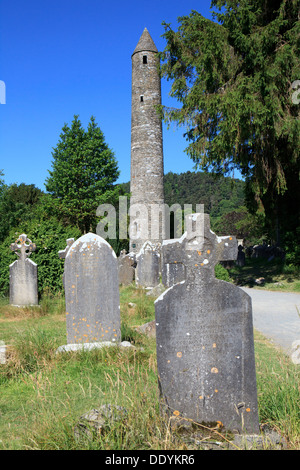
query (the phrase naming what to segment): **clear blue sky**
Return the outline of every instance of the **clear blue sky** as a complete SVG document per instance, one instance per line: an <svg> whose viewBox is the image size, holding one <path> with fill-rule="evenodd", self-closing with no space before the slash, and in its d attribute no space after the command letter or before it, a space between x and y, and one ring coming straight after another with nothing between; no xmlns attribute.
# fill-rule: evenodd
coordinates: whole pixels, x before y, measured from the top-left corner
<svg viewBox="0 0 300 470"><path fill-rule="evenodd" d="M119 182L130 181L131 78L131 55L145 27L150 33L158 49L163 51L166 41L161 37L164 31L163 22L171 23L173 29L177 29L177 18L196 10L207 18L211 18L210 0L131 0L127 1L81 0L0 0L0 79L6 83L6 104L0 104L0 167L4 172L5 184L18 183L34 184L45 191L44 183L51 169L52 149L56 146L64 123L70 123L77 113L85 129L92 115L94 115L108 145L114 152L121 172ZM163 127L165 172L171 171L179 173L193 169L193 163L184 152L186 144L182 130L170 129ZM168 97L169 83L162 80L162 104L176 106L176 102Z"/></svg>

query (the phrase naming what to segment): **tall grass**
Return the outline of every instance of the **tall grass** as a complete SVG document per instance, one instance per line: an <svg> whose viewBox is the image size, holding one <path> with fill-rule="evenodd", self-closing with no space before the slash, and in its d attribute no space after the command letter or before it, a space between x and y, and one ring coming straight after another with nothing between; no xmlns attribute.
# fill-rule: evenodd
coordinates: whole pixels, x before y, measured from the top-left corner
<svg viewBox="0 0 300 470"><path fill-rule="evenodd" d="M298 365L292 364L289 358L279 350L271 346L257 331L255 336L257 380L259 405L259 413L261 422L273 426L287 438L292 448L300 449L300 370Z"/></svg>
<svg viewBox="0 0 300 470"><path fill-rule="evenodd" d="M63 295L60 291L54 295L49 288L45 288L43 292L39 303L42 315L43 314L60 314L65 312L65 300Z"/></svg>
<svg viewBox="0 0 300 470"><path fill-rule="evenodd" d="M200 443L190 439L171 428L171 423L160 414L156 362L156 341L136 332L136 326L154 318L153 299L131 286L121 290L122 338L132 342L136 348L108 348L86 352L56 354L57 347L65 342L65 317L63 312L56 314L52 305L39 317L29 317L25 321L22 315L9 317L7 307L0 307L1 334L10 339L8 363L0 366L0 449L28 449L51 450L94 449L129 450L146 449L169 450L202 448ZM300 371L286 356L269 345L261 335L255 334L255 347L260 423L269 426L282 434L288 441L289 449L300 449ZM78 440L73 433L81 415L94 408L98 409L104 403L122 406L127 410L125 420L111 424L110 429L91 438L87 436ZM211 430L209 437L220 437L216 430ZM135 304L129 308L128 302Z"/></svg>

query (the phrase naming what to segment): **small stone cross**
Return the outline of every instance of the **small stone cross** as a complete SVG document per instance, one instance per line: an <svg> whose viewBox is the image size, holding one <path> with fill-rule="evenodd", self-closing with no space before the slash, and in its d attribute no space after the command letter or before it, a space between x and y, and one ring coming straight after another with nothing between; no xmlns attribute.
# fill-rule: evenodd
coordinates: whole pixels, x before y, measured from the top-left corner
<svg viewBox="0 0 300 470"><path fill-rule="evenodd" d="M26 258L30 256L32 252L36 251L36 244L32 243L30 239L28 238L26 234L21 234L14 244L13 242L10 246L10 249L15 252L15 253L20 259L21 260L26 260ZM26 242L30 242L28 243L26 245ZM17 251L20 250L20 253ZM17 243L20 242L19 244Z"/></svg>
<svg viewBox="0 0 300 470"><path fill-rule="evenodd" d="M75 240L74 238L70 238L66 240L67 245L65 249L58 252L59 258L64 259L65 259L68 252Z"/></svg>

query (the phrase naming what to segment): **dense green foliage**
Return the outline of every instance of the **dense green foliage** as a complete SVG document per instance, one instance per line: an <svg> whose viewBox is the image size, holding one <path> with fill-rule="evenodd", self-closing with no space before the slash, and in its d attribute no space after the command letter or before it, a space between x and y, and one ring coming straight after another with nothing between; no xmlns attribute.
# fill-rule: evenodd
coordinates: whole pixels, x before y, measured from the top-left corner
<svg viewBox="0 0 300 470"><path fill-rule="evenodd" d="M3 183L0 195L0 297L6 297L9 293L9 265L18 258L10 249L10 244L16 241L20 234L26 233L29 239L38 246L36 250L31 256L31 259L38 264L38 286L40 295L46 290L57 292L63 290L62 280L63 268L63 261L58 258L58 251L65 248L67 238L78 238L81 233L77 228L71 225L64 226L55 216L49 214L47 209L50 205L49 200L50 196L44 193L33 185L27 185L23 183L19 185L13 184L8 186Z"/></svg>
<svg viewBox="0 0 300 470"><path fill-rule="evenodd" d="M170 206L176 203L183 208L185 204L192 204L195 211L196 204L203 204L205 212L210 214L212 219L218 218L223 214L236 209L244 205L244 182L240 180L229 178L216 178L211 174L200 172L188 172L177 174L171 172L167 173L164 178L164 183L165 203Z"/></svg>
<svg viewBox="0 0 300 470"><path fill-rule="evenodd" d="M78 116L74 116L71 127L65 124L62 130L59 141L53 152L52 170L49 177L46 181L46 189L52 197L50 202L55 216L66 223L77 226L82 232L95 231L97 223L96 212L98 205L106 203L116 204L118 196L118 189L114 184L119 175L117 163L113 153L105 142L103 133L97 125L93 116L89 122L87 131L84 130Z"/></svg>
<svg viewBox="0 0 300 470"><path fill-rule="evenodd" d="M15 184L8 186L4 186L2 192L0 189L0 218L1 222L0 227L0 243L6 237L11 229L17 226L24 221L29 221L36 217L39 210L39 203L43 193L40 189L35 187L32 183L30 186L23 183L19 185Z"/></svg>
<svg viewBox="0 0 300 470"><path fill-rule="evenodd" d="M183 208L185 204L192 204L193 210L196 210L196 204L204 204L204 212L210 214L211 228L219 235L226 235L230 234L244 240L245 245L249 245L257 243L263 240L273 242L268 236L265 227L265 218L262 213L252 214L248 211L245 205L245 183L243 180L235 179L229 177L217 176L210 173L200 172L188 172L178 174L170 172L164 176L165 202L167 205L178 204Z"/></svg>
<svg viewBox="0 0 300 470"><path fill-rule="evenodd" d="M185 136L189 142L186 152L200 168L229 175L236 167L246 178L246 206L253 211L264 208L269 236L279 239L280 231L283 238L288 231L292 234L300 225L300 205L292 203L300 191L299 173L300 169L299 147L300 141L299 102L292 99L293 82L300 79L300 39L299 0L212 0L212 8L216 7L215 18L218 22L210 21L194 10L190 15L179 18L179 26L176 32L166 23L164 37L168 43L161 55L162 62L161 75L172 81L171 95L179 100L180 108L162 109L165 122L175 122L185 127Z"/></svg>

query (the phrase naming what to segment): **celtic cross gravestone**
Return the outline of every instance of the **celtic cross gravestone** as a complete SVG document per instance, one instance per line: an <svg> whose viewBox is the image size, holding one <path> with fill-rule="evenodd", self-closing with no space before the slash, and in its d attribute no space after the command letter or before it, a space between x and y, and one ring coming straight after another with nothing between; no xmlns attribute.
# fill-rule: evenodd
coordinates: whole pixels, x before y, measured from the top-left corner
<svg viewBox="0 0 300 470"><path fill-rule="evenodd" d="M19 259L15 260L10 266L10 304L19 306L38 305L38 295L37 272L37 264L28 258L36 249L36 245L28 238L26 234L21 234L15 243L10 244L10 249L15 252Z"/></svg>
<svg viewBox="0 0 300 470"><path fill-rule="evenodd" d="M185 278L165 291L155 302L157 353L157 364L162 403L169 414L205 424L217 423L229 430L238 432L257 433L259 429L258 418L252 315L251 299L246 293L234 285L215 278L214 266L221 259L233 259L237 254L237 243L235 237L217 237L210 229L210 223L208 214L191 214L189 218L189 227L181 239L168 243L169 257L185 266Z"/></svg>

